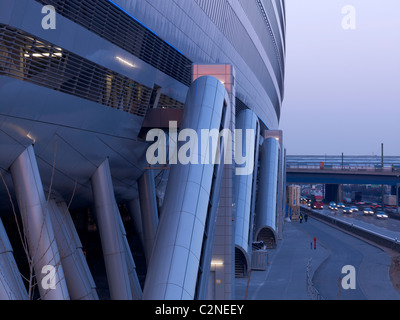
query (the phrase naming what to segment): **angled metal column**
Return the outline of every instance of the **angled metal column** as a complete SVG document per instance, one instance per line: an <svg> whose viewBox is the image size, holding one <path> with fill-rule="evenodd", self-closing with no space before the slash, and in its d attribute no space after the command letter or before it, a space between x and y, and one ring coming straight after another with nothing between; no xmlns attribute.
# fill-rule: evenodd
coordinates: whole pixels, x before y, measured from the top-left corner
<svg viewBox="0 0 400 320"><path fill-rule="evenodd" d="M143 295L143 299L194 299L200 263L202 256L202 247L206 225L210 195L215 165L211 163L207 164L197 164L191 163L183 164L179 160L171 169L153 251L148 268ZM213 77L199 77L191 86L187 96L183 118L180 129L194 129L200 137L200 129L215 129L219 131L223 115L225 101L230 102L225 89L220 81ZM184 144L178 142L178 150ZM197 149L195 157L199 161Z"/></svg>
<svg viewBox="0 0 400 320"><path fill-rule="evenodd" d="M96 215L100 234L110 292L111 299L116 300L128 300L141 298L136 297L132 291L128 265L128 254L126 245L122 231L120 215L116 204L108 159L106 159L98 168L91 179L93 193L96 211Z"/></svg>
<svg viewBox="0 0 400 320"><path fill-rule="evenodd" d="M0 218L0 300L26 300L28 296L26 289L24 285L15 260L13 255L13 251L7 235L2 222Z"/></svg>
<svg viewBox="0 0 400 320"><path fill-rule="evenodd" d="M285 155L283 143L283 130L265 130L263 134L264 139L271 138L275 138L278 142L279 147L278 156L278 175L277 177L278 181L277 198L277 202L276 213L277 211L276 231L278 239L282 239L283 226L285 206L286 198L284 197L286 188L286 180L284 179L285 169Z"/></svg>
<svg viewBox="0 0 400 320"><path fill-rule="evenodd" d="M145 170L145 171L138 181L138 186L140 202L141 214L141 218L143 231L144 245L145 254L147 265L149 263L154 244L158 223L158 212L156 194L154 178L153 170Z"/></svg>
<svg viewBox="0 0 400 320"><path fill-rule="evenodd" d="M274 234L275 239L276 241L276 234L277 227L276 223L277 207L278 171L279 142L274 138L268 138L264 140L262 147L262 151L260 163L259 183L256 213L256 240L259 236L261 231L267 229L271 230Z"/></svg>
<svg viewBox="0 0 400 320"><path fill-rule="evenodd" d="M142 222L141 213L140 200L141 199L137 198L130 201L129 200L128 207L128 211L135 231L138 235L142 246L144 249L144 239Z"/></svg>
<svg viewBox="0 0 400 320"><path fill-rule="evenodd" d="M203 263L203 273L210 271L209 277L219 281L210 281L207 296L219 300L231 300L234 296L234 283L235 253L234 242L235 224L232 218L235 216L234 197L234 182L235 168L234 159L231 159L230 163L226 162L222 167L223 172L220 184L216 187L220 188L218 198L217 216L215 221L214 234L210 235L208 243L212 243L212 249L211 265L207 265ZM236 93L235 80L235 68L230 64L193 64L193 80L205 75L214 77L223 83L229 97L228 102L226 107L224 129L229 129L233 134L235 127L235 110ZM236 135L232 134L231 141L234 149L235 145L235 136ZM201 294L198 299L202 299Z"/></svg>
<svg viewBox="0 0 400 320"><path fill-rule="evenodd" d="M126 232L121 216L119 212L118 206L116 202L114 202L115 210L118 214L117 215L118 220L122 236L122 239L125 251L125 257L127 266L129 281L130 286L134 301L135 300L140 300L142 297L142 290L137 274L136 269L136 265L134 261L126 234Z"/></svg>
<svg viewBox="0 0 400 320"><path fill-rule="evenodd" d="M49 300L60 300L69 299L69 296L62 266L60 262L60 257L50 217L35 156L33 146L29 146L14 162L10 168L13 182L15 189L23 225L29 248L29 252L32 259L36 277L39 285L39 291L42 299ZM49 283L55 283L55 289L42 284L42 279L48 276L46 270L49 266L56 271L53 279L49 279Z"/></svg>
<svg viewBox="0 0 400 320"><path fill-rule="evenodd" d="M247 175L235 175L235 182L236 215L235 222L235 247L239 249L246 258L247 268L250 268L251 249L251 245L249 245L251 241L252 227L252 217L254 213L254 208L255 190L253 181L256 180L257 174L258 149L259 123L257 116L250 110L242 110L236 118L236 129L242 129L242 156L247 158L245 165L236 165L239 167L249 166L249 161L253 161L252 171ZM250 142L250 137L247 136L246 129L254 130L254 140ZM249 160L251 156L253 160Z"/></svg>
<svg viewBox="0 0 400 320"><path fill-rule="evenodd" d="M82 251L82 246L69 212L68 208L65 203L61 204L57 204L55 200L51 199L49 202L49 209L58 247L60 251L61 262L63 267L65 276L71 299L76 300L98 300L98 297L95 284Z"/></svg>

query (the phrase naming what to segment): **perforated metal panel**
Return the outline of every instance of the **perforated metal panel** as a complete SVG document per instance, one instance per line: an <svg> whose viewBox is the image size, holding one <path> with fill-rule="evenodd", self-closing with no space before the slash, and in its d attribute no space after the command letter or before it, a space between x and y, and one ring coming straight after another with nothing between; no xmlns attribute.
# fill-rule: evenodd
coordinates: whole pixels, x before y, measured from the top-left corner
<svg viewBox="0 0 400 320"><path fill-rule="evenodd" d="M133 114L144 117L148 107L151 94L151 89L135 81L52 44L22 31L0 23L0 75L4 75L69 94Z"/></svg>
<svg viewBox="0 0 400 320"><path fill-rule="evenodd" d="M159 37L153 32L112 3L106 0L35 0L44 5L53 5L57 13L93 32L108 41L118 46L187 86L191 85L191 68L192 62L177 50Z"/></svg>

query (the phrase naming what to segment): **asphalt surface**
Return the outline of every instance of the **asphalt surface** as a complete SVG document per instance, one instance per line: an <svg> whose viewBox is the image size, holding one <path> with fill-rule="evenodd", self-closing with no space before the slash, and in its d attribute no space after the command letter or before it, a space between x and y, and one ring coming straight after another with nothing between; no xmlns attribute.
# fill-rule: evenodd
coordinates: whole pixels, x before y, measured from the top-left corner
<svg viewBox="0 0 400 320"><path fill-rule="evenodd" d="M393 286L389 276L389 270L391 263L391 257L382 249L309 217L308 222L285 222L283 234L283 239L278 241L277 249L269 250L268 258L269 262L266 271L252 271L249 278L235 279L235 290L236 299L244 299L246 295L246 289L248 283L247 300L307 300L311 298L307 291L306 272L307 264L311 258L313 271L312 280L315 287L325 300L400 300L400 294ZM348 264L355 267L356 288L346 290L342 287L340 279L346 276L341 269ZM313 237L317 238L317 250L313 249Z"/></svg>
<svg viewBox="0 0 400 320"><path fill-rule="evenodd" d="M343 214L341 208L337 211L333 211L329 209L327 205L325 205L323 210L316 211L324 214L335 217L336 219L340 219L344 221L353 222L357 222L361 226L368 228L372 226L376 227L376 230L383 230L383 234L390 236L395 237L396 235L400 237L400 220L392 218L382 219L378 219L374 216L367 216L362 213L363 207L370 207L368 206L359 206L360 211L349 214Z"/></svg>

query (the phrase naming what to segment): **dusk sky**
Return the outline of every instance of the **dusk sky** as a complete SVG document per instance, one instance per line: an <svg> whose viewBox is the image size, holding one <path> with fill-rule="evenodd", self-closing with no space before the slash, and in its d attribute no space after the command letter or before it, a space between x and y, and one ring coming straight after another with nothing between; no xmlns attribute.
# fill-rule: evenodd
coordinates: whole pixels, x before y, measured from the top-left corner
<svg viewBox="0 0 400 320"><path fill-rule="evenodd" d="M384 155L400 155L400 0L286 0L287 26L287 38L285 95L281 117L280 128L283 132L285 145L288 155L342 155L381 155L381 143L384 143ZM355 29L344 29L341 23L344 18L347 23L348 14L342 14L342 8L348 4L355 9Z"/></svg>

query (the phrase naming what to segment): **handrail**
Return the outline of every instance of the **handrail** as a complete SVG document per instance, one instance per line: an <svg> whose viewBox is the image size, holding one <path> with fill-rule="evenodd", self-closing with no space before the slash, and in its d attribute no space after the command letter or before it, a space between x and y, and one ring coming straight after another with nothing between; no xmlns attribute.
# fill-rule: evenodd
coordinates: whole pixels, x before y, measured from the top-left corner
<svg viewBox="0 0 400 320"><path fill-rule="evenodd" d="M308 212L308 214L319 220L330 224L340 228L348 232L352 233L372 242L376 243L378 245L391 249L395 251L400 252L400 242L398 238L393 238L363 227L343 220L335 218L331 216L327 216L309 209L307 208L301 207L301 210L304 210Z"/></svg>

